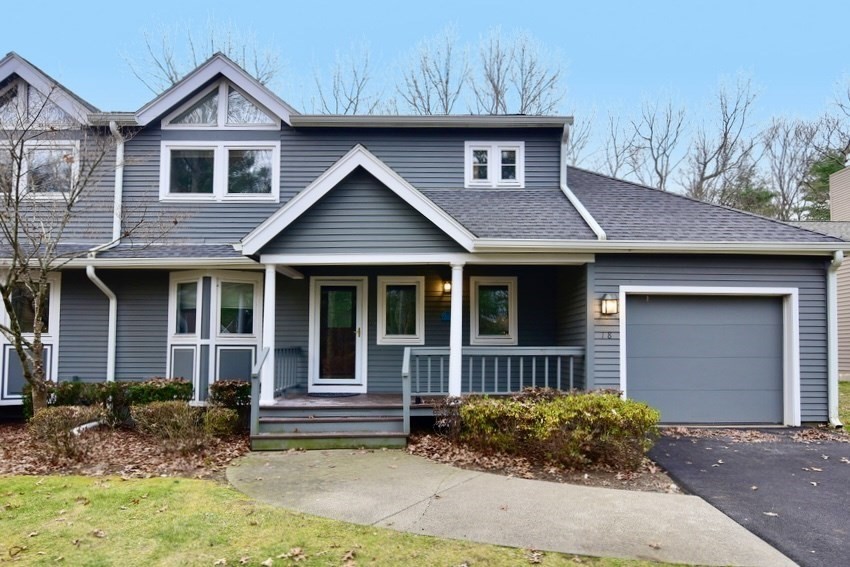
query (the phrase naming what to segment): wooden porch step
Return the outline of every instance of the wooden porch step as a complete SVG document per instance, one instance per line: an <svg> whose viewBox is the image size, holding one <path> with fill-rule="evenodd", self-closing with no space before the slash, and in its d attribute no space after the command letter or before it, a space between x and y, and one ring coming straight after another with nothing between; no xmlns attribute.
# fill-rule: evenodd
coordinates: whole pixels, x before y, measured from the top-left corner
<svg viewBox="0 0 850 567"><path fill-rule="evenodd" d="M396 448L406 446L408 436L403 433L384 431L359 431L355 432L341 431L333 431L329 432L279 433L261 433L251 437L251 448L256 451L265 450L310 449L331 449L372 448Z"/></svg>
<svg viewBox="0 0 850 567"><path fill-rule="evenodd" d="M263 416L259 418L259 432L264 433L298 433L339 431L354 432L402 432L404 428L402 416L373 416L328 416L306 417L277 417Z"/></svg>

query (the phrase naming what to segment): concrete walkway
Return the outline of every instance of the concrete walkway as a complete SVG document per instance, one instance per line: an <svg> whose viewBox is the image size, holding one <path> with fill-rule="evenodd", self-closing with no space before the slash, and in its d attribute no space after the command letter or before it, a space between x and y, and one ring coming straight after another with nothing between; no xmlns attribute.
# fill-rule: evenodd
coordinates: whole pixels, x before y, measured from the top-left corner
<svg viewBox="0 0 850 567"><path fill-rule="evenodd" d="M227 470L228 480L239 490L260 501L310 514L361 524L379 526L406 532L509 546L578 554L709 565L782 566L793 562L698 497L586 487L515 478L454 468L398 451L327 451L249 454Z"/></svg>

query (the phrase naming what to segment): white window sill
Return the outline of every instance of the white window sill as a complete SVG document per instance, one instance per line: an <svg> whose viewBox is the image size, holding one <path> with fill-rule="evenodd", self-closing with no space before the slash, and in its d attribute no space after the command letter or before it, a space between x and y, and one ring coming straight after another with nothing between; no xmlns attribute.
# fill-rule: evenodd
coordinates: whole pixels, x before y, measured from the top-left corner
<svg viewBox="0 0 850 567"><path fill-rule="evenodd" d="M515 346L519 343L516 338L508 336L500 337L490 337L480 336L471 338L470 343L471 346L492 346L503 345Z"/></svg>
<svg viewBox="0 0 850 567"><path fill-rule="evenodd" d="M425 344L424 337L410 336L388 336L384 337L379 337L376 342L377 345L400 345L404 346L423 345Z"/></svg>

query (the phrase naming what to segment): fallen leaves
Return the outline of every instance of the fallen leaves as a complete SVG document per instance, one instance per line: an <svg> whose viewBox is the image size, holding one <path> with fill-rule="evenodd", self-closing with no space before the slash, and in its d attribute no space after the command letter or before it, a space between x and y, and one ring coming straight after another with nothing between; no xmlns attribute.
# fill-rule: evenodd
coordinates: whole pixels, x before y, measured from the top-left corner
<svg viewBox="0 0 850 567"><path fill-rule="evenodd" d="M525 556L529 563L530 564L542 564L543 562L544 553L541 551L533 549L529 549L525 551Z"/></svg>

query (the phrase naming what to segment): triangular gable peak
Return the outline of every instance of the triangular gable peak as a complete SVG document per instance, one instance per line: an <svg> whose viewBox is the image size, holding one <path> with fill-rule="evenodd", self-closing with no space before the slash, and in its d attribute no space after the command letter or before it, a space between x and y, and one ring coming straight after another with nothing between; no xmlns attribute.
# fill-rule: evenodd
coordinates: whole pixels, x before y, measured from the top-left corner
<svg viewBox="0 0 850 567"><path fill-rule="evenodd" d="M0 122L5 127L10 124L16 124L41 127L67 128L87 124L89 113L97 112L97 108L88 103L61 85L25 59L13 52L6 55L0 62Z"/></svg>
<svg viewBox="0 0 850 567"><path fill-rule="evenodd" d="M358 144L314 181L242 240L242 254L251 255L256 254L268 243L309 209L358 167L362 167L384 185L450 237L467 251L472 251L475 236L406 181L393 170L364 147Z"/></svg>
<svg viewBox="0 0 850 567"><path fill-rule="evenodd" d="M278 97L234 62L221 53L217 53L177 83L136 112L136 121L144 127L160 117L165 116L164 124L172 124L181 114L192 110L215 90L217 98L217 111L226 115L217 121L217 126L226 127L228 109L227 98L230 97L239 102L239 111L248 112L256 119L262 119L263 114L274 120L290 124L290 116L298 112ZM227 80L211 85L214 80L222 78Z"/></svg>

